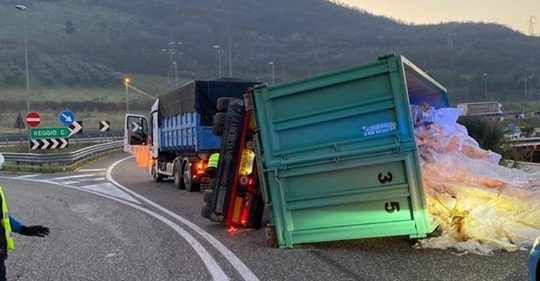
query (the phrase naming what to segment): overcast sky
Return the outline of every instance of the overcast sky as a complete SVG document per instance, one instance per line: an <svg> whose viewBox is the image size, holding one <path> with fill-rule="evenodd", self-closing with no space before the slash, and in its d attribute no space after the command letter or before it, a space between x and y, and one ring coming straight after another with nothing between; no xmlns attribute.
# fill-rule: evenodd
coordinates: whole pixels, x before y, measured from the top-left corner
<svg viewBox="0 0 540 281"><path fill-rule="evenodd" d="M530 33L528 22L531 15L535 17L534 33L539 35L540 29L540 0L516 0L512 1L504 0L339 0L342 2L358 7L374 14L386 16L401 20L408 23L422 24L429 23L436 23L452 21L457 21L492 22L502 24L526 34Z"/></svg>

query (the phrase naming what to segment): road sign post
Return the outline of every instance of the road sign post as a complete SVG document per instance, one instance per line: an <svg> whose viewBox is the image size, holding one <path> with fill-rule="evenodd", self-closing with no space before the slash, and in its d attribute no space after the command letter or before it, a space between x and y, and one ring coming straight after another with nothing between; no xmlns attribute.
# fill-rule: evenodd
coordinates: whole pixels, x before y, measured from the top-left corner
<svg viewBox="0 0 540 281"><path fill-rule="evenodd" d="M19 130L19 146L23 147L22 146L22 129L25 129L26 127L23 120L22 115L19 111L15 124L14 123L14 128L20 129Z"/></svg>

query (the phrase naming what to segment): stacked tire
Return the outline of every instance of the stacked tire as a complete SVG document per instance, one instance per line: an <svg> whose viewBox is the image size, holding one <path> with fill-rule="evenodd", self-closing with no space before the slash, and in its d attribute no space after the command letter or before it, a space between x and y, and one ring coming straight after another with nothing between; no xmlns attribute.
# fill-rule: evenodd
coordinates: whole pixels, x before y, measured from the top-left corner
<svg viewBox="0 0 540 281"><path fill-rule="evenodd" d="M221 137L223 134L224 127L226 115L230 101L232 100L232 98L222 97L217 100L216 108L217 112L213 117L213 125L212 130L215 135ZM208 189L204 190L203 195L203 205L201 209L201 216L210 219L211 213L211 204L213 199L215 187L217 183L217 179L215 178L210 181Z"/></svg>
<svg viewBox="0 0 540 281"><path fill-rule="evenodd" d="M224 125L225 121L226 114L229 104L232 99L233 98L222 97L218 98L216 108L217 112L213 117L213 133L216 135L221 137L223 134Z"/></svg>

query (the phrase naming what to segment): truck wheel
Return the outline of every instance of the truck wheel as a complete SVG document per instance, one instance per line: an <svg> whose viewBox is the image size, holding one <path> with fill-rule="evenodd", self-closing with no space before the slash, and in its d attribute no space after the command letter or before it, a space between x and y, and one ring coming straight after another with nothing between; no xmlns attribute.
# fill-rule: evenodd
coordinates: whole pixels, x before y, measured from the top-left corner
<svg viewBox="0 0 540 281"><path fill-rule="evenodd" d="M206 203L211 204L211 202L213 198L213 189L208 189L204 191L203 196L203 201Z"/></svg>
<svg viewBox="0 0 540 281"><path fill-rule="evenodd" d="M217 101L216 108L218 112L226 112L228 109L229 104L232 99L233 98L225 97L220 97L222 98L218 98Z"/></svg>
<svg viewBox="0 0 540 281"><path fill-rule="evenodd" d="M206 203L205 202L201 208L201 216L205 218L210 219L211 211L211 210L210 206Z"/></svg>
<svg viewBox="0 0 540 281"><path fill-rule="evenodd" d="M179 189L183 189L184 187L184 185L182 175L182 170L179 165L178 162L176 162L173 169L174 187L175 187Z"/></svg>
<svg viewBox="0 0 540 281"><path fill-rule="evenodd" d="M187 165L184 165L183 179L183 183L186 190L190 192L197 191L201 190L200 189L200 186L192 181L192 174L191 167L189 164L185 164Z"/></svg>

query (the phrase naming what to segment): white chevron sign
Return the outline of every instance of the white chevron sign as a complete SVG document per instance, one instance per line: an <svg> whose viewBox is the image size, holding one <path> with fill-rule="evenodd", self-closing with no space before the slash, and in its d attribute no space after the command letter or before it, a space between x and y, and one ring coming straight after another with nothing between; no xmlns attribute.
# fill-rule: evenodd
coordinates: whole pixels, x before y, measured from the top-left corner
<svg viewBox="0 0 540 281"><path fill-rule="evenodd" d="M101 132L105 132L110 130L110 122L108 121L100 121L99 126L99 131Z"/></svg>
<svg viewBox="0 0 540 281"><path fill-rule="evenodd" d="M54 149L60 149L68 147L69 141L68 139L64 138L56 138L54 139L31 139L30 144L31 150L35 150Z"/></svg>
<svg viewBox="0 0 540 281"><path fill-rule="evenodd" d="M70 137L75 134L82 133L82 121L75 121L68 127L71 133L70 132Z"/></svg>

